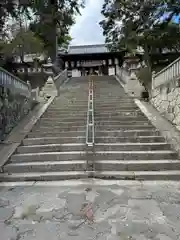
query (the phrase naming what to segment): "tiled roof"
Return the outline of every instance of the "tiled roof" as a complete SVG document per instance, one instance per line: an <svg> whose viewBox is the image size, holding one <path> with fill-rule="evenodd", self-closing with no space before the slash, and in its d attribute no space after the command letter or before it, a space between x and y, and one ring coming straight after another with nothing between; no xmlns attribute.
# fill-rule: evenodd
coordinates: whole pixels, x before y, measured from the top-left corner
<svg viewBox="0 0 180 240"><path fill-rule="evenodd" d="M104 53L109 52L109 51L105 45L106 44L99 44L95 45L87 45L71 46L69 47L68 54L84 54L99 53Z"/></svg>

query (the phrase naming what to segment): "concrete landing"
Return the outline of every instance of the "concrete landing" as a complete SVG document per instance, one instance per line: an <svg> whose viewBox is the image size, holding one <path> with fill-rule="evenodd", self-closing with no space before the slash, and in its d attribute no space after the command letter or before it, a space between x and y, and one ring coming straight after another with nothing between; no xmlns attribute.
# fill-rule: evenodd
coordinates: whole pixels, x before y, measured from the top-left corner
<svg viewBox="0 0 180 240"><path fill-rule="evenodd" d="M0 198L0 224L1 240L7 240L11 239L16 240L68 240L72 239L83 240L89 239L110 240L180 240L180 183L175 182L164 183L164 182L110 181L95 180L52 182L44 182L38 183L34 182L22 183L1 183Z"/></svg>

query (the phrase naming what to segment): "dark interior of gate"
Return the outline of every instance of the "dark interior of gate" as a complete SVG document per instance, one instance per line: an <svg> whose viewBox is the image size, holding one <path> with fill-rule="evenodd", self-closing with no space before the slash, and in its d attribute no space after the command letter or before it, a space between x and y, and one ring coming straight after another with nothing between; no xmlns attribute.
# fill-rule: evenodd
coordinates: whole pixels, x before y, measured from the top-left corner
<svg viewBox="0 0 180 240"><path fill-rule="evenodd" d="M116 73L116 66L121 66L123 62L123 58L125 54L125 51L114 52L110 52L107 47L103 44L96 44L98 45L74 46L70 46L67 52L65 53L59 53L59 57L63 60L64 64L64 68L67 68L69 73L69 77L76 77L85 76L90 74L99 75L115 75Z"/></svg>

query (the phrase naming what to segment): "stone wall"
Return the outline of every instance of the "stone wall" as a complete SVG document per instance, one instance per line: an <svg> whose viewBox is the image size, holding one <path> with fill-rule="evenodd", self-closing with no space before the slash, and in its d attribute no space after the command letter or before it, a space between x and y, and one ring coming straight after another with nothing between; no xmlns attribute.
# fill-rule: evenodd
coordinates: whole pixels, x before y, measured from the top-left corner
<svg viewBox="0 0 180 240"><path fill-rule="evenodd" d="M154 106L161 114L163 116L173 123L180 131L180 86L175 86L176 81L175 83L174 81L174 87L172 83L171 82L171 86L166 84L167 85L163 85L157 88L152 90L152 97L151 102Z"/></svg>
<svg viewBox="0 0 180 240"><path fill-rule="evenodd" d="M31 91L31 89L29 85L20 80L20 79L1 68L0 69L0 142L4 140L5 138L10 132L20 121L25 115L27 115L32 106Z"/></svg>
<svg viewBox="0 0 180 240"><path fill-rule="evenodd" d="M179 58L173 62L165 68L158 73L153 76L152 87L151 102L153 105L161 114L163 116L173 123L177 128L179 131L180 129L180 58Z"/></svg>

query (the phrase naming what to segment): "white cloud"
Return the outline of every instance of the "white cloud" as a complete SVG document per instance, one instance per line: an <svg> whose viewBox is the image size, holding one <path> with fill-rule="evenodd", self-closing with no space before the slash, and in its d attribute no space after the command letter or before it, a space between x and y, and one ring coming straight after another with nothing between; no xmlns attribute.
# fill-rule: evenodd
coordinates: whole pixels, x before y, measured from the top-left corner
<svg viewBox="0 0 180 240"><path fill-rule="evenodd" d="M92 44L100 43L104 43L104 38L103 36L101 27L99 25L99 21L102 19L101 10L104 0L87 0L86 2L86 6L81 12L82 16L77 16L76 20L76 24L72 27L70 32L71 36L73 39L71 44L75 45Z"/></svg>

